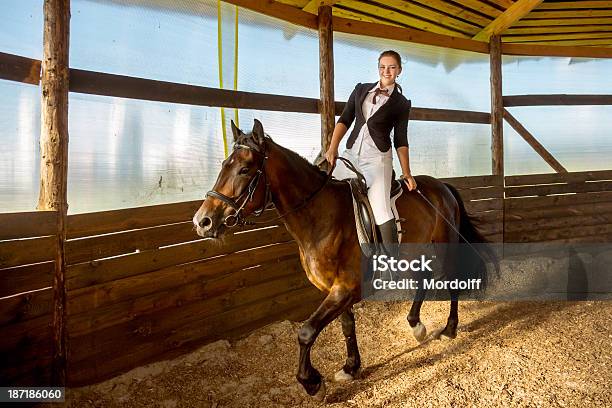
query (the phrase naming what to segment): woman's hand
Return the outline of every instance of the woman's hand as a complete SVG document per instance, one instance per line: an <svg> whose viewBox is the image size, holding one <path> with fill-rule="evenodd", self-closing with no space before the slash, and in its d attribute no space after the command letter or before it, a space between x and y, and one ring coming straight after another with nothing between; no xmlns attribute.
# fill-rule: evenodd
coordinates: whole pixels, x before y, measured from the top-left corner
<svg viewBox="0 0 612 408"><path fill-rule="evenodd" d="M325 154L325 157L332 167L335 165L336 158L338 157L338 150L339 149L330 147Z"/></svg>
<svg viewBox="0 0 612 408"><path fill-rule="evenodd" d="M416 190L417 186L417 184L413 176L411 175L402 175L402 179L406 184L410 192L411 191Z"/></svg>

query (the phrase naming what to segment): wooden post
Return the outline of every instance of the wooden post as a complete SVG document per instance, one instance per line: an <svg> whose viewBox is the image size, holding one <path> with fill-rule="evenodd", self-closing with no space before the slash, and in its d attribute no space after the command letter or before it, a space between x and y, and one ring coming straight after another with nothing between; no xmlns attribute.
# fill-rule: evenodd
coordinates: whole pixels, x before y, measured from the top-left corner
<svg viewBox="0 0 612 408"><path fill-rule="evenodd" d="M38 210L54 210L58 212L57 233L57 246L53 286L54 296L53 328L54 338L54 348L52 374L52 386L66 386L66 359L67 355L65 266L64 245L66 236L67 202L68 121L69 57L69 36L70 0L44 0L44 23L42 71L41 87L42 93L40 150L41 148L41 179L38 206Z"/></svg>
<svg viewBox="0 0 612 408"><path fill-rule="evenodd" d="M320 75L320 104L321 126L321 138L322 154L326 151L331 141L331 137L335 124L335 108L334 85L333 39L332 14L332 7L327 5L319 7L318 14L318 20Z"/></svg>
<svg viewBox="0 0 612 408"><path fill-rule="evenodd" d="M492 151L492 175L504 175L503 136L503 109L502 86L501 47L501 37L496 35L491 37L490 42L490 75L491 97L491 115L492 137L491 147Z"/></svg>

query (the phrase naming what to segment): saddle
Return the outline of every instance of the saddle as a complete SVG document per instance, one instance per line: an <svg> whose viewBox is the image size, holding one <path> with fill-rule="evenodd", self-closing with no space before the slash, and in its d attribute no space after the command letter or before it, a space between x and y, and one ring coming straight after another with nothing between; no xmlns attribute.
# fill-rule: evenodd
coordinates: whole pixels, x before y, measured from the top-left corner
<svg viewBox="0 0 612 408"><path fill-rule="evenodd" d="M368 188L364 177L354 166L350 161L342 157L336 159L343 161L349 170L353 171L356 175L356 178L351 178L346 180L350 187L352 194L354 214L357 233L362 250L367 247L372 247L367 244L373 244L377 248L381 243L381 236L375 223L372 209L367 194ZM401 228L401 222L406 220L400 218L396 206L396 200L403 192L401 183L403 181L395 179L395 172L393 172L390 196L391 198L391 206L397 226L398 232L398 243L401 242L402 233Z"/></svg>

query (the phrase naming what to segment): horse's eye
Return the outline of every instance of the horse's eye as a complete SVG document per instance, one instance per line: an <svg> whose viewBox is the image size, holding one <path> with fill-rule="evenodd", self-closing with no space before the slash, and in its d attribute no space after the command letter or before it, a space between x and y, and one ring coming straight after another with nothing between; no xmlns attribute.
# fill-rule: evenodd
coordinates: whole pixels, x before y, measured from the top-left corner
<svg viewBox="0 0 612 408"><path fill-rule="evenodd" d="M248 174L249 170L249 168L247 167L243 167L239 172L240 175L243 175Z"/></svg>

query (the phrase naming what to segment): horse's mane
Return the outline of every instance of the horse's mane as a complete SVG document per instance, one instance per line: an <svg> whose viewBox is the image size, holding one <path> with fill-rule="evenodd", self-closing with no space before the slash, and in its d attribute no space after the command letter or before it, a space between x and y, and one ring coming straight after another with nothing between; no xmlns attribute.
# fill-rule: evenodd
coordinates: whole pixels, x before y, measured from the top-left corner
<svg viewBox="0 0 612 408"><path fill-rule="evenodd" d="M321 176L325 176L328 175L317 166L311 163L305 158L296 152L279 144L275 142L266 134L266 142L271 143L280 150L289 158L292 163L304 168L305 171L311 171Z"/></svg>

